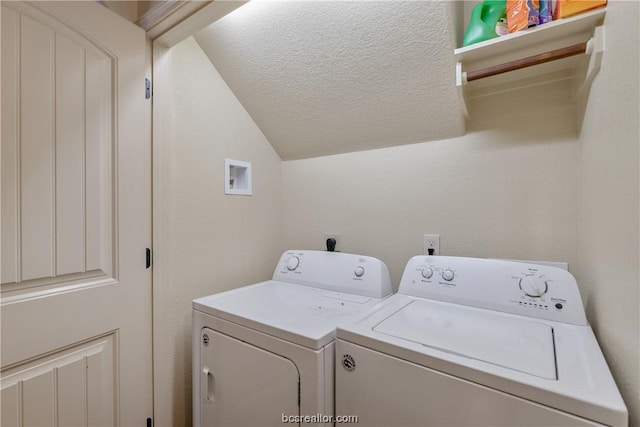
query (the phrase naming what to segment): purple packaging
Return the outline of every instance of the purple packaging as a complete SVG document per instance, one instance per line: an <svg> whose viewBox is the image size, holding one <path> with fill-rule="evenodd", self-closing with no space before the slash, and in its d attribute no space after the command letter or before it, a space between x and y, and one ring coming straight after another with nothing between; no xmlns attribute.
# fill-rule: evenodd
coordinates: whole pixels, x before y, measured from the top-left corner
<svg viewBox="0 0 640 427"><path fill-rule="evenodd" d="M528 20L528 27L532 27L540 24L539 14L539 10L541 6L542 0L527 0L527 6L529 11Z"/></svg>
<svg viewBox="0 0 640 427"><path fill-rule="evenodd" d="M551 0L539 0L539 23L542 24L553 21L552 20L551 3Z"/></svg>

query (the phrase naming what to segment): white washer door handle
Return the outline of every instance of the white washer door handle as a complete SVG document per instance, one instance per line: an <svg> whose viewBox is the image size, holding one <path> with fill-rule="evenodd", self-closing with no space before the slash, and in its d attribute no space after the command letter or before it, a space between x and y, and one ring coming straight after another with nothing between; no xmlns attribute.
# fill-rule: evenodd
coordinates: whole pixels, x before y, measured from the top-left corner
<svg viewBox="0 0 640 427"><path fill-rule="evenodd" d="M210 372L208 367L204 367L202 371L201 385L201 389L202 395L206 401L210 402L214 402L215 398L213 393L214 385L214 375Z"/></svg>

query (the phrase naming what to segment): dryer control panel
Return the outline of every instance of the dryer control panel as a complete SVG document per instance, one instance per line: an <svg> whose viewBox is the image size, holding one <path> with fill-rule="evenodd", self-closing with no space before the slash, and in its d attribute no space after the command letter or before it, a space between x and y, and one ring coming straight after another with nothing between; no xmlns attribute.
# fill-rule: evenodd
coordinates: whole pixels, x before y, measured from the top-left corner
<svg viewBox="0 0 640 427"><path fill-rule="evenodd" d="M577 284L573 276L568 272L559 268L535 264L498 260L458 257L434 256L416 256L409 261L403 274L398 293L414 296L509 313L579 325L587 325L585 313Z"/></svg>
<svg viewBox="0 0 640 427"><path fill-rule="evenodd" d="M391 283L388 269L385 263L376 258L348 253L302 250L288 250L283 253L277 265L273 276L273 280L288 282L340 292L377 298L383 298L391 294Z"/></svg>

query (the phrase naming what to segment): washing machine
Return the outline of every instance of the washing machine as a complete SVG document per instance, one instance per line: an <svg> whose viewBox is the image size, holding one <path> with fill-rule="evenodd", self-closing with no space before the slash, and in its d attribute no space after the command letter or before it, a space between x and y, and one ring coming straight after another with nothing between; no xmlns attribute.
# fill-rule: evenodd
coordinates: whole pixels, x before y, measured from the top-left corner
<svg viewBox="0 0 640 427"><path fill-rule="evenodd" d="M334 410L335 324L365 311L392 293L388 269L383 262L373 257L335 252L289 250L282 254L271 280L193 300L193 426L280 426L284 424L333 424Z"/></svg>
<svg viewBox="0 0 640 427"><path fill-rule="evenodd" d="M355 415L360 426L479 426L627 426L628 413L592 330L587 322L576 281L570 273L558 268L527 263L454 257L416 256L409 261L403 274L398 292L358 319L338 324L336 348L336 414L342 416Z"/></svg>

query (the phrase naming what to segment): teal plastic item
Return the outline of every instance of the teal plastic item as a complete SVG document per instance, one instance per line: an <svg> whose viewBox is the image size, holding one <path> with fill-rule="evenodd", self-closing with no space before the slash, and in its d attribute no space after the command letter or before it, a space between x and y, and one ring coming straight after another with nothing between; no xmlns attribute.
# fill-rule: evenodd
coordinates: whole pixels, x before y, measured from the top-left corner
<svg viewBox="0 0 640 427"><path fill-rule="evenodd" d="M472 10L469 23L463 38L463 46L466 46L494 38L498 36L496 32L496 25L501 17L505 16L506 12L506 4L507 0L484 0L483 3L476 5Z"/></svg>

